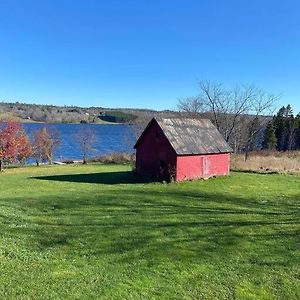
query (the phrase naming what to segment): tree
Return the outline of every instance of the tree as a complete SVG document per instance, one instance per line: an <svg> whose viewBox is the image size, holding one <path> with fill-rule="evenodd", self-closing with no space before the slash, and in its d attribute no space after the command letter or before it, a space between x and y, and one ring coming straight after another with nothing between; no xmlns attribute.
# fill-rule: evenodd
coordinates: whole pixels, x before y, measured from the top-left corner
<svg viewBox="0 0 300 300"><path fill-rule="evenodd" d="M26 134L21 124L12 121L8 121L1 124L0 129L0 171L3 171L5 163L10 163L18 161L23 162L31 155L32 150Z"/></svg>
<svg viewBox="0 0 300 300"><path fill-rule="evenodd" d="M296 126L295 137L295 149L299 150L300 148L300 114L297 114L296 118L295 119Z"/></svg>
<svg viewBox="0 0 300 300"><path fill-rule="evenodd" d="M263 89L256 89L254 96L251 101L251 105L247 115L244 115L244 117L249 118L248 129L248 134L244 150L245 152L245 160L247 160L249 151L253 150L255 144L259 135L266 124L266 120L265 115L271 115L273 112L273 108L274 104L278 98L271 94L266 93Z"/></svg>
<svg viewBox="0 0 300 300"><path fill-rule="evenodd" d="M258 135L265 120L260 116L273 113L273 106L278 97L267 93L257 87L244 85L239 85L232 88L226 88L220 83L205 81L198 82L199 94L195 97L191 99L180 100L179 105L179 110L186 112L196 113L195 109L193 110L195 106L200 109L198 111L204 112L209 115L212 121L228 143L234 148L236 152L243 150L247 152L249 149L253 148L254 142Z"/></svg>
<svg viewBox="0 0 300 300"><path fill-rule="evenodd" d="M293 150L295 146L295 142L297 126L297 121L294 116L293 111L290 105L288 105L286 109L287 111L286 118L287 134L288 132L287 139L287 150Z"/></svg>
<svg viewBox="0 0 300 300"><path fill-rule="evenodd" d="M52 164L52 161L53 153L55 149L60 143L60 136L58 131L45 126L33 133L33 143L32 141L33 149L33 155L31 155L35 158L37 166L39 166L40 162L44 161L48 161L49 164Z"/></svg>
<svg viewBox="0 0 300 300"><path fill-rule="evenodd" d="M204 111L204 104L201 98L197 96L193 96L195 97L191 97L180 99L179 98L178 107L179 111L184 112L193 117L197 117L198 115Z"/></svg>
<svg viewBox="0 0 300 300"><path fill-rule="evenodd" d="M285 151L286 149L286 127L285 118L286 110L285 106L284 106L280 108L277 114L274 118L275 134L276 134L277 142L277 149L280 151Z"/></svg>
<svg viewBox="0 0 300 300"><path fill-rule="evenodd" d="M299 123L299 117L294 118L293 111L290 105L285 106L281 107L277 114L274 118L275 131L278 142L277 148L279 151L283 151L292 150L297 148L297 138Z"/></svg>
<svg viewBox="0 0 300 300"><path fill-rule="evenodd" d="M271 150L275 150L277 146L277 142L276 133L273 120L267 124L266 129L264 135L263 148L266 149Z"/></svg>
<svg viewBox="0 0 300 300"><path fill-rule="evenodd" d="M83 159L83 164L87 164L88 157L94 150L93 146L96 140L96 135L94 130L89 127L85 124L81 124L79 131L75 134L75 139L77 142L79 146Z"/></svg>

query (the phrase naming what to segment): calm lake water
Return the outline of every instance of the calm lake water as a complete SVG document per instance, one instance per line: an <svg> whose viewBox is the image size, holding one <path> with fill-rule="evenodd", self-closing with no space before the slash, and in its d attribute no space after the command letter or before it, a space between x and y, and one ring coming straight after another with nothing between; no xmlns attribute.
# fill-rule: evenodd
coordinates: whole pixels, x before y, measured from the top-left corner
<svg viewBox="0 0 300 300"><path fill-rule="evenodd" d="M25 130L29 136L35 131L42 127L46 126L50 128L53 128L59 132L61 140L61 143L56 150L54 154L54 160L82 160L82 154L75 136L82 128L84 126L94 131L96 138L95 142L93 145L94 150L90 156L95 157L114 152L125 152L132 153L135 140L133 132L133 126L127 125L92 124L49 124L29 123L25 123L24 126Z"/></svg>

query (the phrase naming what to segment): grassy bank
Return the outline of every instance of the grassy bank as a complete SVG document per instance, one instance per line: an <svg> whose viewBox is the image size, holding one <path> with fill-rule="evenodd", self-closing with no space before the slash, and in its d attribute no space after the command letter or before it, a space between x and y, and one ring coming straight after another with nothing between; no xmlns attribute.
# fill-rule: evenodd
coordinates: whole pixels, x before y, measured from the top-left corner
<svg viewBox="0 0 300 300"><path fill-rule="evenodd" d="M231 164L232 170L241 171L248 171L260 173L268 173L291 174L300 174L300 151L279 152L273 151L257 151L249 154L249 158L245 161L245 155L243 154L238 155L236 154L232 155Z"/></svg>
<svg viewBox="0 0 300 300"><path fill-rule="evenodd" d="M11 169L0 175L0 228L1 232L0 253L0 298L6 299L299 299L300 295L300 189L300 177L294 176L234 173L230 177L176 184L139 183L129 171L131 167L124 165L99 165L77 166L36 167Z"/></svg>

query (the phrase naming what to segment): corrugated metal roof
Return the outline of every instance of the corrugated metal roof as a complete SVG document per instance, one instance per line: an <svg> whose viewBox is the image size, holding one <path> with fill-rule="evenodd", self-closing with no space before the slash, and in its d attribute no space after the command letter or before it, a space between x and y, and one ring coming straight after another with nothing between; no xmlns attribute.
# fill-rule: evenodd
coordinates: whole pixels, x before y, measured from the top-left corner
<svg viewBox="0 0 300 300"><path fill-rule="evenodd" d="M172 146L178 155L205 154L225 153L232 152L231 148L220 133L212 123L210 120L206 119L173 118L155 118L156 121L159 125Z"/></svg>

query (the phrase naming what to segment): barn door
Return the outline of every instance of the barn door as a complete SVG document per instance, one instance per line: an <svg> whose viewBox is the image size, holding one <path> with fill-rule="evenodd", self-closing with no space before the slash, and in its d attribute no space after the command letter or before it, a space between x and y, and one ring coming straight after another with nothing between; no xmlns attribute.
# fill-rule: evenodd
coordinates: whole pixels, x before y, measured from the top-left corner
<svg viewBox="0 0 300 300"><path fill-rule="evenodd" d="M210 175L209 165L209 161L208 161L207 157L202 157L202 161L203 165L202 164L203 172L203 176L204 178L208 178Z"/></svg>

